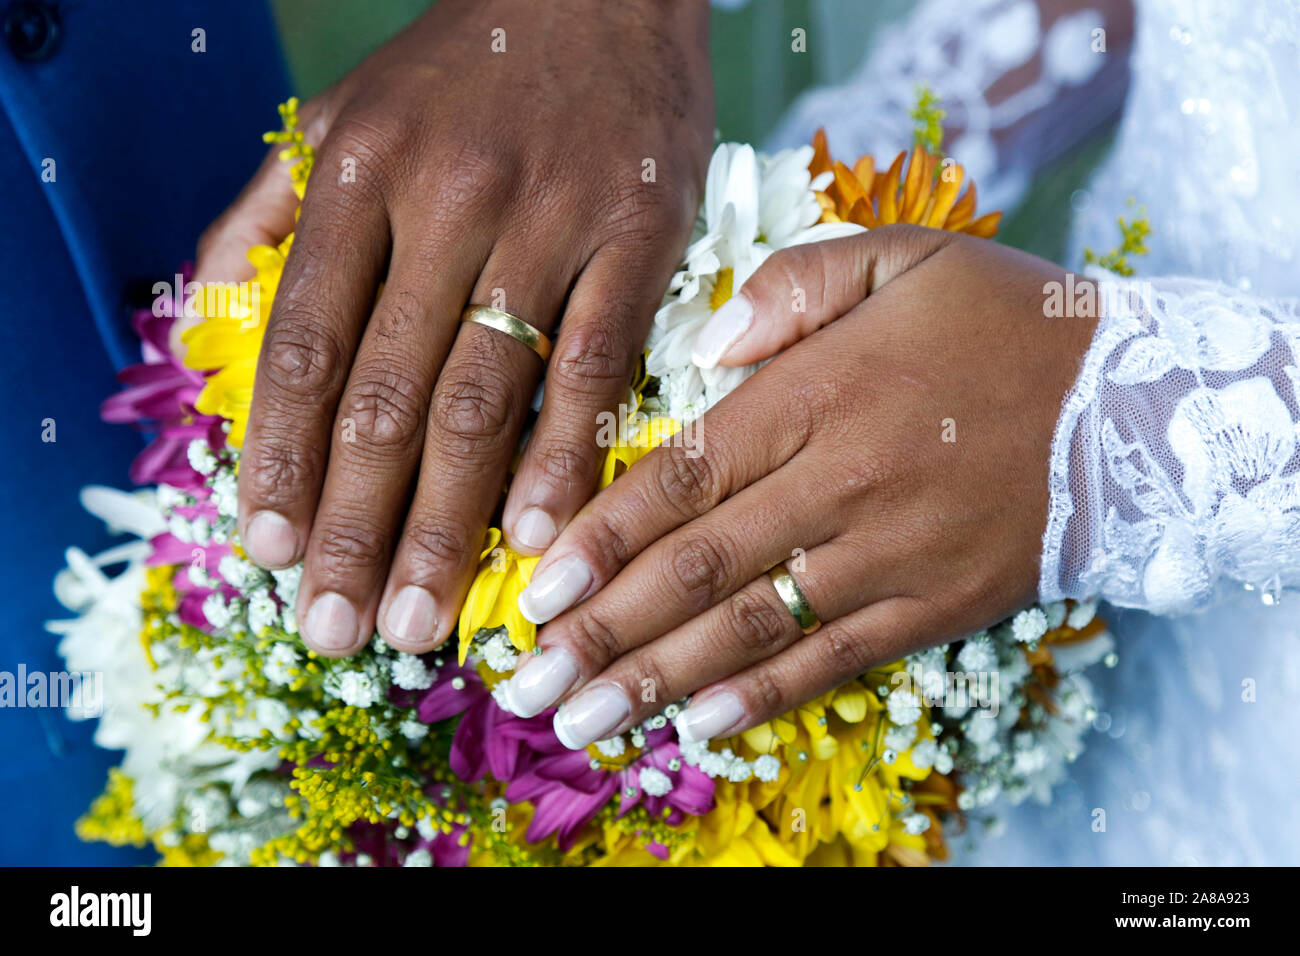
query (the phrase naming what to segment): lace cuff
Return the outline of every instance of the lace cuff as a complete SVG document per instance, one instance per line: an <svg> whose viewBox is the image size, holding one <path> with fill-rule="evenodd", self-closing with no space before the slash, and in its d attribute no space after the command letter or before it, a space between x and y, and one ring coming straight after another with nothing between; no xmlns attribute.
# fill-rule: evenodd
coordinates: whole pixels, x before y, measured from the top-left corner
<svg viewBox="0 0 1300 956"><path fill-rule="evenodd" d="M1217 283L1185 279L1100 281L1102 317L1076 384L1068 396L1051 446L1049 511L1040 574L1040 599L1099 597L1115 604L1166 614L1197 610L1210 604L1218 587L1230 581L1261 590L1265 601L1275 601L1280 589L1300 586L1300 320L1300 299L1262 299Z"/></svg>
<svg viewBox="0 0 1300 956"><path fill-rule="evenodd" d="M960 131L944 148L978 184L984 207L1006 209L1019 203L1037 171L1071 150L1121 111L1128 84L1127 51L1131 30L1101 8L1118 4L1080 0L1050 3L1040 0L969 0L958 5L947 0L922 0L903 20L884 29L855 73L841 84L807 91L792 106L768 145L778 148L807 144L818 127L826 128L833 156L872 155L885 163L913 141L914 118L910 115L920 84L933 88L946 112L945 129ZM1107 55L1098 55L1095 37L1111 29Z"/></svg>

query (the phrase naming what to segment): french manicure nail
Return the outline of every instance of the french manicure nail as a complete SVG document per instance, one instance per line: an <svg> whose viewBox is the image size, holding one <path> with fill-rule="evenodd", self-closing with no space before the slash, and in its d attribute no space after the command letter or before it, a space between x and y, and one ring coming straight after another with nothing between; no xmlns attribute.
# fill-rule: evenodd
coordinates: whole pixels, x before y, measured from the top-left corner
<svg viewBox="0 0 1300 956"><path fill-rule="evenodd" d="M555 522L545 511L535 507L526 509L514 523L514 532L512 536L514 542L536 552L543 552L555 539L558 532Z"/></svg>
<svg viewBox="0 0 1300 956"><path fill-rule="evenodd" d="M710 740L722 736L728 730L740 722L744 715L744 709L739 699L733 693L723 691L690 705L675 718L675 725L679 738L684 742L691 743Z"/></svg>
<svg viewBox="0 0 1300 956"><path fill-rule="evenodd" d="M617 686L605 684L587 690L563 706L556 714L553 725L556 736L569 749L578 750L597 740L607 739L616 727L626 719L630 712L630 704L626 694Z"/></svg>
<svg viewBox="0 0 1300 956"><path fill-rule="evenodd" d="M525 618L535 624L543 624L570 607L584 594L592 582L593 574L587 563L575 554L561 559L533 576L530 583L519 595L518 607Z"/></svg>
<svg viewBox="0 0 1300 956"><path fill-rule="evenodd" d="M753 320L753 307L746 297L738 294L733 296L714 312L700 331L692 355L692 362L700 368L713 369L735 342L746 332Z"/></svg>
<svg viewBox="0 0 1300 956"><path fill-rule="evenodd" d="M387 632L397 641L412 645L424 643L434 636L436 624L436 609L433 597L427 590L415 585L407 585L400 590L386 612L384 620Z"/></svg>
<svg viewBox="0 0 1300 956"><path fill-rule="evenodd" d="M289 565L294 559L297 549L297 537L292 526L286 518L274 511L264 510L254 513L248 521L242 543L243 547L254 563L264 567L279 567Z"/></svg>
<svg viewBox="0 0 1300 956"><path fill-rule="evenodd" d="M542 654L538 659L530 663L526 670L518 672L506 683L504 692L508 708L518 716L526 718L534 716L552 705L574 684L578 676L578 667L572 656L564 649L556 648Z"/></svg>
<svg viewBox="0 0 1300 956"><path fill-rule="evenodd" d="M359 619L350 601L335 592L324 592L313 601L303 621L302 630L304 638L311 646L327 651L343 651L355 646L359 637Z"/></svg>

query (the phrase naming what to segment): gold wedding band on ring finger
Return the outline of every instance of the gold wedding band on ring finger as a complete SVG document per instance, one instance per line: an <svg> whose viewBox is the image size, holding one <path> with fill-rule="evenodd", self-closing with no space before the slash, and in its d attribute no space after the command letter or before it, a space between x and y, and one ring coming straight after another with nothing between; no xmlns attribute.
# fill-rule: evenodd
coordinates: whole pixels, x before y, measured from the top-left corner
<svg viewBox="0 0 1300 956"><path fill-rule="evenodd" d="M538 329L519 318L505 311L484 305L469 305L462 314L461 321L485 326L506 334L527 346L538 354L544 363L549 359L552 349L552 344L549 338Z"/></svg>
<svg viewBox="0 0 1300 956"><path fill-rule="evenodd" d="M769 569L768 574L778 595L792 615L803 634L808 635L820 628L822 623L810 605L795 579L784 562Z"/></svg>

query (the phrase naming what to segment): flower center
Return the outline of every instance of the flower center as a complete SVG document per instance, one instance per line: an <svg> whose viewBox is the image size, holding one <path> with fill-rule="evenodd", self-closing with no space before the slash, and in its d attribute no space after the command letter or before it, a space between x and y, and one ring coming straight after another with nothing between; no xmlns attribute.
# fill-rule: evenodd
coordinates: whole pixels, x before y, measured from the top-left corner
<svg viewBox="0 0 1300 956"><path fill-rule="evenodd" d="M712 293L710 294L709 303L711 308L714 312L733 296L733 283L734 271L732 267L726 267L718 272Z"/></svg>

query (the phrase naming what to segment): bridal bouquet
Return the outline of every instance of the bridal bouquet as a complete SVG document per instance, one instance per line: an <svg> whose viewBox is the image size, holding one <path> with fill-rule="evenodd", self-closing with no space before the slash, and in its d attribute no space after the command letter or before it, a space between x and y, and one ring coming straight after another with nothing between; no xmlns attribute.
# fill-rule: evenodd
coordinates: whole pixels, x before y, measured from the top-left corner
<svg viewBox="0 0 1300 956"><path fill-rule="evenodd" d="M458 643L421 656L396 652L376 636L364 651L348 659L319 658L299 642L293 610L301 569L267 572L247 561L236 533L237 473L258 354L290 238L250 250L258 295L165 296L136 318L144 360L121 374L125 390L104 403L105 419L148 427L155 437L133 466L134 493L86 488L83 505L136 540L93 558L73 548L55 590L76 618L50 624L71 670L103 673L105 702L95 741L126 754L78 828L83 839L155 846L165 864L458 865L919 865L946 858L945 835L997 801L1047 800L1090 729L1096 705L1083 668L1114 655L1093 604L1032 606L985 632L878 667L789 714L732 738L699 743L679 742L672 723L681 701L624 735L572 752L552 733L552 711L527 719L512 714L498 690L520 655L534 650L536 631L515 605L537 559L512 553L492 528L459 620ZM902 221L993 236L998 215L975 218L975 187L962 192L963 170L921 143L880 171L867 156L850 167L830 159L821 134L814 145L763 157L747 145L721 144L712 159L697 234L655 320L631 416L607 452L602 487L741 383L751 370L701 370L689 361L691 339L705 320L775 249ZM300 199L314 160L289 101L279 134ZM176 335L196 305L202 321Z"/></svg>

